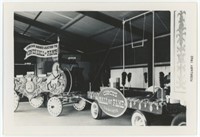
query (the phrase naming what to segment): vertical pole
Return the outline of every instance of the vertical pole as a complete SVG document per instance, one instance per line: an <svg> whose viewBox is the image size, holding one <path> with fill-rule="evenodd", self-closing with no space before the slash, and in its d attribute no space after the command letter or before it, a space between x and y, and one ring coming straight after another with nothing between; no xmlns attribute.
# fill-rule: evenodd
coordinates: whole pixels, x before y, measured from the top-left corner
<svg viewBox="0 0 200 137"><path fill-rule="evenodd" d="M125 21L123 19L123 72L125 72L125 42L124 33L124 29ZM125 86L123 86L123 95L125 95Z"/></svg>
<svg viewBox="0 0 200 137"><path fill-rule="evenodd" d="M155 19L154 10L152 13L152 71L153 69L152 74L152 80L153 84L152 82L153 86L153 92L155 92L155 64L154 66L155 63L155 59L154 61L155 55L155 51L154 53L155 48L154 41L154 17Z"/></svg>
<svg viewBox="0 0 200 137"><path fill-rule="evenodd" d="M57 39L58 45L58 55L60 51L59 49L59 45L60 39L58 35Z"/></svg>
<svg viewBox="0 0 200 137"><path fill-rule="evenodd" d="M57 60L59 63L59 56L60 52L59 45L60 39L58 35L57 39L58 45L58 53Z"/></svg>
<svg viewBox="0 0 200 137"><path fill-rule="evenodd" d="M36 59L36 63L34 64L35 74L37 76L38 76L37 71L37 57Z"/></svg>
<svg viewBox="0 0 200 137"><path fill-rule="evenodd" d="M123 73L125 70L125 39L124 36L125 38L124 33L124 29L125 21L123 21Z"/></svg>
<svg viewBox="0 0 200 137"><path fill-rule="evenodd" d="M175 52L176 54L175 49L175 30L176 32L175 26L176 28L175 19L175 12L177 11L174 11L170 13L171 18L170 16L171 21L170 24L171 28L170 33L170 54L171 52L170 56L171 54L170 59L170 74L171 72L170 81L170 96L173 96L175 92L174 93L175 89L175 67L176 63L175 65L175 58L176 60L175 55L176 55Z"/></svg>
<svg viewBox="0 0 200 137"><path fill-rule="evenodd" d="M89 82L89 91L91 91L91 82Z"/></svg>

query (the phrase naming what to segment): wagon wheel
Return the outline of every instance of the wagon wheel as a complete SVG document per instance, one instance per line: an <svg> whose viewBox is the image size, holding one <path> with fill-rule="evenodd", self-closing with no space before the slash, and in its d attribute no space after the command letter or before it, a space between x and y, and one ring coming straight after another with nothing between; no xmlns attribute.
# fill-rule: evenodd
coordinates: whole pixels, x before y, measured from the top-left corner
<svg viewBox="0 0 200 137"><path fill-rule="evenodd" d="M48 101L47 107L49 114L55 117L59 116L62 112L63 107L62 104L61 100L57 97L51 97Z"/></svg>
<svg viewBox="0 0 200 137"><path fill-rule="evenodd" d="M83 99L80 100L76 103L73 104L73 106L77 111L81 111L84 110L85 106L86 108L86 101Z"/></svg>
<svg viewBox="0 0 200 137"><path fill-rule="evenodd" d="M16 111L19 105L19 100L20 98L14 90L14 113Z"/></svg>
<svg viewBox="0 0 200 137"><path fill-rule="evenodd" d="M100 119L102 116L102 111L97 102L98 101L94 101L91 106L91 113L93 118L96 119Z"/></svg>
<svg viewBox="0 0 200 137"><path fill-rule="evenodd" d="M42 96L38 96L29 100L30 105L34 107L34 108L38 108L42 105L44 101L44 97Z"/></svg>
<svg viewBox="0 0 200 137"><path fill-rule="evenodd" d="M146 115L142 112L138 110L136 110L133 114L131 120L132 126L147 126L148 125L147 120L147 119Z"/></svg>
<svg viewBox="0 0 200 137"><path fill-rule="evenodd" d="M180 113L176 115L173 119L171 123L171 126L186 126L186 113Z"/></svg>

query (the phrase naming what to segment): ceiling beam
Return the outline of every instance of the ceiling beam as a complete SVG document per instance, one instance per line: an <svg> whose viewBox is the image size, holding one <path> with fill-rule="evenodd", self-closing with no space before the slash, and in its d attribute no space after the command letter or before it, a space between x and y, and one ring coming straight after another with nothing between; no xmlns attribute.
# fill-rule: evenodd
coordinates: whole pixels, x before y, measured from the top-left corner
<svg viewBox="0 0 200 137"><path fill-rule="evenodd" d="M95 19L103 22L110 25L114 26L114 27L123 29L122 21L118 19L112 17L103 13L96 11L77 11L80 13L84 15ZM132 30L134 30L134 34L141 36L143 36L143 30L136 27L132 26ZM129 32L130 32L130 28L129 24L125 24L125 30ZM150 33L146 31L145 32L144 31L145 35L150 35Z"/></svg>
<svg viewBox="0 0 200 137"><path fill-rule="evenodd" d="M34 21L38 19L37 18L41 15L42 11L40 11L36 16L34 19ZM23 33L24 36L26 32L27 32L31 26L30 23L29 25Z"/></svg>
<svg viewBox="0 0 200 137"><path fill-rule="evenodd" d="M78 15L73 19L64 25L59 29L64 30L68 28L74 24L78 21L82 19L84 16L85 15L80 14ZM52 33L49 37L44 40L47 40L56 35L55 33Z"/></svg>
<svg viewBox="0 0 200 137"><path fill-rule="evenodd" d="M91 36L88 37L91 38L98 36L102 34L110 31L115 29L115 27L111 26L113 27L106 28L101 30L96 33L91 35Z"/></svg>
<svg viewBox="0 0 200 137"><path fill-rule="evenodd" d="M84 42L85 44L86 40L81 37L76 35L69 32L66 32L61 30L57 28L41 22L35 21L29 18L19 15L15 13L14 15L14 19L21 22L28 24L29 24L36 27L44 30L50 32L65 36L71 39L72 40L76 40L74 41L80 40Z"/></svg>
<svg viewBox="0 0 200 137"><path fill-rule="evenodd" d="M79 47L83 49L89 47L93 47L95 46L105 48L106 45L104 45L95 41L91 39L85 38L87 37L82 36L69 32L67 32L65 31L52 26L35 20L35 21L29 18L19 15L15 13L14 15L14 19L18 21L22 22L26 24L30 24L31 25L49 32L55 33L59 35L63 36L68 40L74 43L74 45L80 45L81 43L82 47Z"/></svg>
<svg viewBox="0 0 200 137"><path fill-rule="evenodd" d="M170 35L170 33L166 33L164 34L158 35L154 37L154 40L163 38L171 36ZM95 54L103 52L105 52L109 49L100 49L102 50L89 52L86 54ZM124 46L122 45L117 45L119 46L111 47L110 50L113 50L118 48L122 48ZM129 43L125 44L125 48L127 46L131 46L132 43ZM141 42L141 39L139 39L134 42L136 43L137 42ZM146 42L147 38L146 40L143 42Z"/></svg>

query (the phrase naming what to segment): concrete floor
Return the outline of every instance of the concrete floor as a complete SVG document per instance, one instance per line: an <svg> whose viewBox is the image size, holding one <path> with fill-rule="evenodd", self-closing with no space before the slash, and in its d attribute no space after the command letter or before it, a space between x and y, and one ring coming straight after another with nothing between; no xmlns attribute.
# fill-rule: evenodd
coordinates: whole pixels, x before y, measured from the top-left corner
<svg viewBox="0 0 200 137"><path fill-rule="evenodd" d="M103 114L103 118L99 120L93 119L90 113L90 107L86 108L86 110L82 111L78 111L73 108L73 106L65 106L63 109L62 114L58 117L52 117L48 112L47 108L43 107L39 108L34 108L27 102L20 102L19 106L17 110L14 115L14 119L15 125L24 126L94 126L92 125L101 126L106 126L104 125L113 126L131 126L131 116L133 112L133 110L129 110L122 116L117 118L113 118L105 115L106 114ZM164 120L159 118L151 125L169 125L169 119L164 118Z"/></svg>

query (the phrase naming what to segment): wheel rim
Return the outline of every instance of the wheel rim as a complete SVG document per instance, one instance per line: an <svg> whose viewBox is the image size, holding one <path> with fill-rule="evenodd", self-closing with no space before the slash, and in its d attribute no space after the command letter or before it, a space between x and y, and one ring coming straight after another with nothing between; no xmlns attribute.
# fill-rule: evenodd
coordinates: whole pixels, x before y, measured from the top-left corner
<svg viewBox="0 0 200 137"><path fill-rule="evenodd" d="M134 121L134 125L137 126L145 126L145 122L141 117L137 116Z"/></svg>
<svg viewBox="0 0 200 137"><path fill-rule="evenodd" d="M47 106L49 114L56 117L60 115L62 111L62 103L59 98L55 97L53 97L49 99Z"/></svg>
<svg viewBox="0 0 200 137"><path fill-rule="evenodd" d="M39 108L43 103L44 101L44 97L43 96L40 96L33 98L29 100L29 102L31 105L32 106L35 108Z"/></svg>
<svg viewBox="0 0 200 137"><path fill-rule="evenodd" d="M15 91L14 93L14 113L16 111L19 105L19 97Z"/></svg>
<svg viewBox="0 0 200 137"><path fill-rule="evenodd" d="M76 110L80 111L84 109L86 105L86 101L82 99L77 103L74 103L73 106Z"/></svg>
<svg viewBox="0 0 200 137"><path fill-rule="evenodd" d="M95 102L93 102L91 106L91 113L93 118L97 118L99 112L99 108L97 103Z"/></svg>
<svg viewBox="0 0 200 137"><path fill-rule="evenodd" d="M186 122L182 122L177 125L179 126L186 126Z"/></svg>
<svg viewBox="0 0 200 137"><path fill-rule="evenodd" d="M147 121L144 115L140 113L136 112L132 115L132 117L131 121L133 126L146 126L147 125Z"/></svg>

